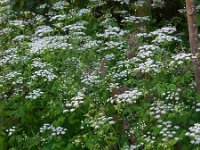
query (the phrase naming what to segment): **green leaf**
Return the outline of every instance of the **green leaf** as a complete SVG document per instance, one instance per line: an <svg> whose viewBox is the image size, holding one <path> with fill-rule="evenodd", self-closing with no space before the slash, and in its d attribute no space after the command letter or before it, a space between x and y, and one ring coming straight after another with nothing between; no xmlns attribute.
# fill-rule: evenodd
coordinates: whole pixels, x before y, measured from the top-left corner
<svg viewBox="0 0 200 150"><path fill-rule="evenodd" d="M200 26L200 13L197 13L197 25Z"/></svg>
<svg viewBox="0 0 200 150"><path fill-rule="evenodd" d="M7 143L5 142L5 138L1 136L0 137L0 149L3 150L7 150Z"/></svg>
<svg viewBox="0 0 200 150"><path fill-rule="evenodd" d="M34 138L30 137L32 138L28 138L27 141L28 149L32 149L34 146L38 145L39 141L38 139Z"/></svg>

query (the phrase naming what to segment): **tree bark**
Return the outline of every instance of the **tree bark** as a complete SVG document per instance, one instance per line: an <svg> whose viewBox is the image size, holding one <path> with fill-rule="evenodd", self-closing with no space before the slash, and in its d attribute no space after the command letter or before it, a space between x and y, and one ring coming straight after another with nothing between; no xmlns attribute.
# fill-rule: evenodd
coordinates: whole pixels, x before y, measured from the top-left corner
<svg viewBox="0 0 200 150"><path fill-rule="evenodd" d="M197 91L200 95L200 58L200 53L198 39L198 29L196 21L196 16L194 0L186 0L186 4L187 16L188 23L189 39L190 49L193 56L192 60L195 67L195 80L197 87Z"/></svg>
<svg viewBox="0 0 200 150"><path fill-rule="evenodd" d="M137 8L136 9L136 16L139 17L144 17L149 16L149 18L152 14L151 13L151 0L139 0L138 2L144 3L143 4L143 5ZM140 32L140 27L144 27L142 28L146 29L150 27L150 22L148 21L144 21L146 22L140 22L137 26L137 28Z"/></svg>
<svg viewBox="0 0 200 150"><path fill-rule="evenodd" d="M143 6L136 9L136 16L141 16L139 17L147 16L151 16L151 0L141 0L138 2L143 2L144 3Z"/></svg>

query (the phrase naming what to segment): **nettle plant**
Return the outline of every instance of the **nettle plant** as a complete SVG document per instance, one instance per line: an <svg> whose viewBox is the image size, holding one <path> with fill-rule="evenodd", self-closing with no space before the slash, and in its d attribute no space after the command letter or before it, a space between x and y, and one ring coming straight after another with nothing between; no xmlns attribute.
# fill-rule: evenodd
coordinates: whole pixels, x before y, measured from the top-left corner
<svg viewBox="0 0 200 150"><path fill-rule="evenodd" d="M185 40L186 32L179 33L172 22L161 26L151 27L153 16L139 16L134 15L134 9L141 7L144 3L128 0L89 0L84 4L79 1L51 1L36 6L34 3L34 11L24 10L15 10L16 5L7 0L2 0L0 4L0 111L0 149L4 150L33 149L71 150L84 149L98 150L107 149L111 150L148 149L199 149L200 143L200 127L199 122L200 100L195 91L196 86L194 81L193 66L191 60L192 56ZM152 9L158 8L162 9L165 5L165 1L153 1Z"/></svg>

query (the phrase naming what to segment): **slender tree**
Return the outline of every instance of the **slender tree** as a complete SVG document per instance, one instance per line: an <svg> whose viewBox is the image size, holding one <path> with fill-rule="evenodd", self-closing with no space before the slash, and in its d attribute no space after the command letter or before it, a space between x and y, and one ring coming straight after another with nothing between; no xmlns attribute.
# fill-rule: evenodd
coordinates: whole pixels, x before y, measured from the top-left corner
<svg viewBox="0 0 200 150"><path fill-rule="evenodd" d="M200 93L200 58L200 52L198 40L198 29L196 21L196 17L195 6L194 0L186 0L186 4L187 16L188 23L189 39L190 49L193 56L193 60L192 60L195 67L195 79L197 87L197 92Z"/></svg>

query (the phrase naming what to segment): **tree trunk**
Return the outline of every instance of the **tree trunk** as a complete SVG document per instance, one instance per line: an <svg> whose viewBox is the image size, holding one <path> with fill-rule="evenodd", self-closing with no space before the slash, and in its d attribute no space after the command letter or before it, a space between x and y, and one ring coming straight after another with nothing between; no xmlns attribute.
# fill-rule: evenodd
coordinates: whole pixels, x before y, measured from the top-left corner
<svg viewBox="0 0 200 150"><path fill-rule="evenodd" d="M191 52L194 57L195 58L192 58L193 63L195 67L195 80L197 87L197 92L200 93L200 58L199 60L200 52L198 42L198 29L196 21L196 16L194 0L186 0L187 17L188 22L189 38L190 48Z"/></svg>
<svg viewBox="0 0 200 150"><path fill-rule="evenodd" d="M140 0L139 2L143 3L143 6L136 9L136 16L141 16L139 17L147 16L151 16L151 0Z"/></svg>
<svg viewBox="0 0 200 150"><path fill-rule="evenodd" d="M136 16L139 17L144 17L149 16L150 18L151 14L151 0L140 0L137 2L141 2L143 5L136 8ZM142 27L146 29L149 28L150 24L150 22L148 21L144 21L146 22L140 22L137 26L137 27L139 30L140 32L140 29L138 28Z"/></svg>

